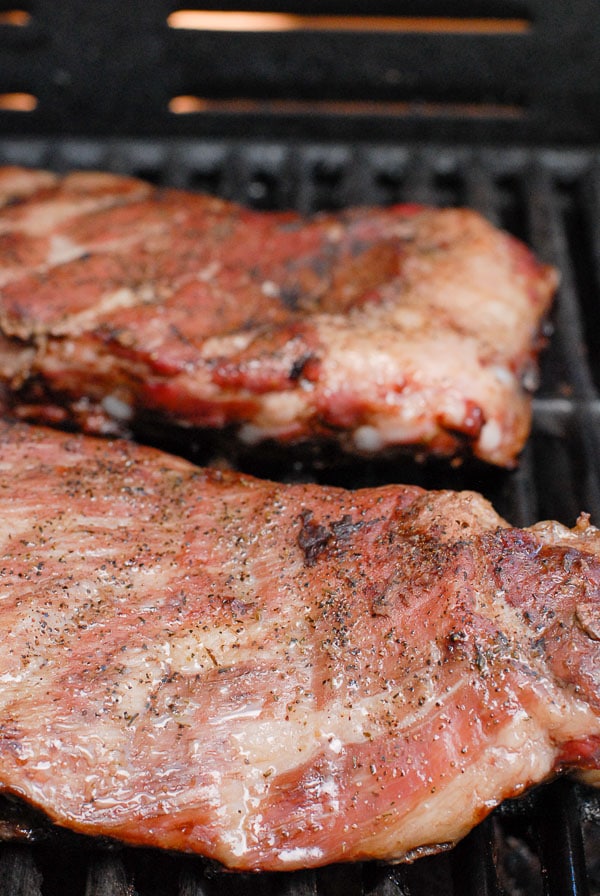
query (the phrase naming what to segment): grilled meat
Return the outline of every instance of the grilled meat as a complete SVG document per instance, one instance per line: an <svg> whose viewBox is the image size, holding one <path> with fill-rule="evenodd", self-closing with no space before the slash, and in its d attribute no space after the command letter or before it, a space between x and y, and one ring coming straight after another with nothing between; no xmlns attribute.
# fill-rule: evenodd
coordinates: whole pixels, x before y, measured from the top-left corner
<svg viewBox="0 0 600 896"><path fill-rule="evenodd" d="M582 516L573 530L551 521L524 530L510 527L479 494L395 486L352 491L314 485L285 485L197 467L149 448L24 425L0 427L0 516L2 535L0 622L0 787L42 809L60 825L137 844L198 852L237 870L288 869L361 859L403 860L451 846L500 801L562 770L576 769L594 783L600 766L600 533Z"/></svg>
<svg viewBox="0 0 600 896"><path fill-rule="evenodd" d="M0 371L5 409L26 420L75 423L90 432L125 434L141 412L193 427L235 427L243 441L333 439L352 452L375 453L394 445L450 456L470 451L491 464L513 466L530 428L530 392L535 382L540 323L547 311L556 282L555 270L537 262L522 244L469 210L436 210L415 205L350 210L304 218L292 212L257 213L212 197L153 187L135 179L96 173L74 173L61 179L47 172L8 168L0 173L0 327Z"/></svg>

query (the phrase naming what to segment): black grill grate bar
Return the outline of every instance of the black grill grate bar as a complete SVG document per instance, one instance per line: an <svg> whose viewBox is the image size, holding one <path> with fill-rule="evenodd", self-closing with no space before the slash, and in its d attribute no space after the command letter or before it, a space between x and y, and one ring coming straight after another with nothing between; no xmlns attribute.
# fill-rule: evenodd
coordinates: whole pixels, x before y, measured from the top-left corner
<svg viewBox="0 0 600 896"><path fill-rule="evenodd" d="M206 890L194 875L185 872L180 875L177 896L206 896Z"/></svg>
<svg viewBox="0 0 600 896"><path fill-rule="evenodd" d="M379 201L377 181L379 172L376 158L367 151L359 148L354 151L349 167L343 178L342 199L345 204L366 205L373 205ZM353 197L352 202L345 202L345 196Z"/></svg>
<svg viewBox="0 0 600 896"><path fill-rule="evenodd" d="M600 518L600 484L598 479L597 460L600 455L600 430L589 411L590 406L598 399L591 373L585 357L585 337L578 299L575 277L564 222L562 218L554 181L549 172L542 164L534 164L524 178L524 190L529 221L531 243L542 259L553 262L561 272L561 281L554 309L554 318L556 325L553 341L561 351L570 386L573 391L572 405L580 433L582 449L585 459L585 491L589 509L596 518Z"/></svg>
<svg viewBox="0 0 600 896"><path fill-rule="evenodd" d="M33 854L26 846L18 845L14 846L5 846L0 855L0 893L12 896L42 896L41 886L42 882L42 876L36 866Z"/></svg>
<svg viewBox="0 0 600 896"><path fill-rule="evenodd" d="M376 880L367 880L363 881L363 890L364 896L413 896L413 892L406 883L402 868L394 868L392 869L378 869ZM298 896L304 896L304 894L298 894Z"/></svg>
<svg viewBox="0 0 600 896"><path fill-rule="evenodd" d="M509 494L507 498L507 509L505 514L512 525L523 527L531 525L539 519L538 500L537 489L535 483L535 471L532 445L527 443L521 455L518 468L512 474L509 481Z"/></svg>
<svg viewBox="0 0 600 896"><path fill-rule="evenodd" d="M475 158L469 164L465 165L462 175L465 186L465 201L466 205L478 211L496 226L502 226L502 218L499 206L499 199L496 188L495 179L492 173L479 159Z"/></svg>
<svg viewBox="0 0 600 896"><path fill-rule="evenodd" d="M344 204L344 200L356 186L356 181L348 180L352 164L353 152L348 148L335 146L323 151L316 147L310 147L294 155L289 172L292 180L296 179L295 193L293 197L294 207L303 213L310 213L323 208L333 208Z"/></svg>
<svg viewBox="0 0 600 896"><path fill-rule="evenodd" d="M268 162L268 157L266 153L261 162L251 153L240 152L234 149L226 156L222 167L219 192L222 197L229 200L237 200L238 196L244 197L242 202L249 203L252 199L256 200L261 197L253 195L253 186L257 181L256 173L259 167L265 168Z"/></svg>
<svg viewBox="0 0 600 896"><path fill-rule="evenodd" d="M597 397L590 370L584 358L585 335L579 306L573 265L569 250L567 237L553 178L545 166L536 163L524 176L525 192L532 244L542 258L555 264L561 272L561 280L558 298L555 305L556 332L553 338L561 344L565 357L565 361L577 399L590 402Z"/></svg>
<svg viewBox="0 0 600 896"><path fill-rule="evenodd" d="M196 876L186 871L181 874L179 878L178 896L207 896L207 891L202 881Z"/></svg>
<svg viewBox="0 0 600 896"><path fill-rule="evenodd" d="M457 845L452 854L452 863L453 877L456 893L462 896L500 896L501 892L494 859L492 819L488 819L477 827L462 841Z"/></svg>
<svg viewBox="0 0 600 896"><path fill-rule="evenodd" d="M589 891L578 803L573 788L564 782L557 782L554 787L544 789L538 796L538 814L539 820L537 830L542 867L544 896L589 896Z"/></svg>
<svg viewBox="0 0 600 896"><path fill-rule="evenodd" d="M315 896L319 893L318 882L318 874L314 871L298 871L281 878L281 886L277 888L277 896Z"/></svg>
<svg viewBox="0 0 600 896"><path fill-rule="evenodd" d="M497 226L503 226L503 220L500 195L497 185L498 173L493 165L477 156L464 160L461 169L461 178L464 184L464 201L467 206L478 211ZM513 525L524 526L529 525L538 518L538 509L537 492L535 485L533 453L531 443L527 443L521 455L519 465L510 478L507 500L506 514Z"/></svg>
<svg viewBox="0 0 600 896"><path fill-rule="evenodd" d="M595 286L600 290L600 162L596 162L587 173L586 177L581 179L580 201L585 215L585 232L590 241L591 256L595 274Z"/></svg>
<svg viewBox="0 0 600 896"><path fill-rule="evenodd" d="M86 883L85 896L134 896L134 887L128 880L124 866L120 858L111 854L104 855L100 854L94 857L89 864Z"/></svg>
<svg viewBox="0 0 600 896"><path fill-rule="evenodd" d="M435 168L433 159L428 151L425 150L414 154L408 164L406 172L406 183L403 193L403 199L408 202L413 202L428 205L435 205L439 198L434 185L434 174Z"/></svg>

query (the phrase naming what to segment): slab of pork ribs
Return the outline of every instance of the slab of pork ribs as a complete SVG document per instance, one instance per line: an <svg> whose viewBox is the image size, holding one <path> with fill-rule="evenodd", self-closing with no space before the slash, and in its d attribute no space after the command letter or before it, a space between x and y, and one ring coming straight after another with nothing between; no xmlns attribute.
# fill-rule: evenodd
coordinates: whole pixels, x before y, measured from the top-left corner
<svg viewBox="0 0 600 896"><path fill-rule="evenodd" d="M82 171L61 177L45 171L5 168L0 170L0 380L4 410L25 420L72 424L89 431L126 435L140 414L187 427L232 427L243 442L332 440L348 451L368 454L403 445L422 455L473 455L495 465L513 466L530 430L530 392L535 384L540 324L547 312L556 283L556 271L538 262L526 247L470 210L400 205L302 217L294 212L255 212L210 196L154 187L137 179Z"/></svg>
<svg viewBox="0 0 600 896"><path fill-rule="evenodd" d="M478 494L393 485L352 491L309 484L282 485L230 472L202 469L148 447L18 424L0 426L0 627L0 790L19 796L68 829L136 844L196 852L239 870L286 870L361 859L403 860L450 847L500 802L561 771L572 769L592 783L600 783L600 534L583 515L572 530L553 521L514 529Z"/></svg>

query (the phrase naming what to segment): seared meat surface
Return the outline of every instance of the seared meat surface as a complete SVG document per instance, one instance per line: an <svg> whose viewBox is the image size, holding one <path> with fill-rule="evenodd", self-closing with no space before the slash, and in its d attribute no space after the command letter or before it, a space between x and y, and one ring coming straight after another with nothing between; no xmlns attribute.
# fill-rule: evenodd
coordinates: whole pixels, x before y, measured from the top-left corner
<svg viewBox="0 0 600 896"><path fill-rule="evenodd" d="M395 445L450 456L469 451L494 465L513 466L530 428L530 392L535 382L540 323L548 309L557 278L553 269L537 262L527 248L471 211L404 205L302 217L292 212L257 213L215 198L151 186L132 178L81 172L59 178L47 172L8 168L0 170L0 371L5 409L26 420L75 423L90 432L125 434L140 412L192 427L235 427L243 441L333 439L350 451L369 454Z"/></svg>
<svg viewBox="0 0 600 896"><path fill-rule="evenodd" d="M369 858L402 860L450 846L501 801L562 770L575 769L593 783L600 767L600 533L582 516L573 530L551 521L523 529L513 528L478 494L393 486L352 491L315 485L285 485L207 469L125 441L98 440L20 424L0 427L1 620L0 669L0 785L44 811L60 825L133 843L194 851L237 869L287 869Z"/></svg>

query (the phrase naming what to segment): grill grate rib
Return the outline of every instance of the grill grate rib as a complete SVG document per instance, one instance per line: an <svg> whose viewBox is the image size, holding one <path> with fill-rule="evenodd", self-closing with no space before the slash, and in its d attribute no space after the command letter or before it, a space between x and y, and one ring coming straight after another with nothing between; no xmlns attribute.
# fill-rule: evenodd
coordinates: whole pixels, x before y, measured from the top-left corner
<svg viewBox="0 0 600 896"><path fill-rule="evenodd" d="M300 474L347 485L425 478L424 486L475 487L489 497L501 513L517 525L526 525L541 517L553 517L572 526L575 512L586 508L600 522L600 400L593 337L600 313L595 307L600 280L600 159L590 150L538 150L358 145L167 141L155 140L33 140L1 139L0 162L44 166L62 171L75 167L108 169L143 176L157 183L201 189L261 208L293 206L304 212L350 204L416 201L438 204L468 204L533 245L540 255L560 268L563 278L553 317L554 333L542 364L542 385L534 403L534 429L518 470L512 472L482 471L474 484L467 470L431 472L372 462L358 468L349 464L315 472L303 467ZM197 859L139 850L110 848L67 833L29 844L0 845L0 892L23 896L299 896L443 896L600 896L600 862L593 853L600 841L600 797L595 793L561 780L520 801L506 803L451 852L425 858L409 866L343 865L310 872L249 876L218 873ZM260 473L256 459L246 462Z"/></svg>
<svg viewBox="0 0 600 896"><path fill-rule="evenodd" d="M471 832L456 848L453 855L453 872L454 888L456 892L481 896L500 896L499 884L494 862L493 845L492 820L488 819Z"/></svg>
<svg viewBox="0 0 600 896"><path fill-rule="evenodd" d="M42 875L38 869L32 852L20 846L6 846L0 856L0 892L14 894L18 896L41 896L40 885L42 881Z"/></svg>
<svg viewBox="0 0 600 896"><path fill-rule="evenodd" d="M589 890L586 879L582 835L577 804L573 792L561 782L554 787L543 792L539 800L539 831L540 849L544 872L544 896L589 896ZM557 830L562 836L557 837Z"/></svg>

